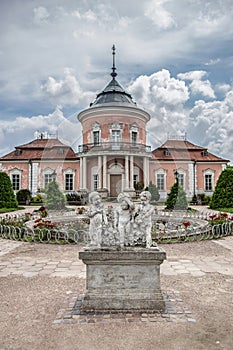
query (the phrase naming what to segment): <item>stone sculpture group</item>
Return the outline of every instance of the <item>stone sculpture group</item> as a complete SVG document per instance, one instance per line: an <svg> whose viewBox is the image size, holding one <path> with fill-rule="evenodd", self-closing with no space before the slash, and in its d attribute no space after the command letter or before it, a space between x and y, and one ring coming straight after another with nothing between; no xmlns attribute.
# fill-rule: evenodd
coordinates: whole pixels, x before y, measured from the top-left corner
<svg viewBox="0 0 233 350"><path fill-rule="evenodd" d="M152 218L155 208L150 204L151 194L149 191L143 191L140 195L140 202L137 206L132 201L130 196L127 192L123 192L118 195L117 200L120 205L113 210L113 215L109 215L110 210L105 208L102 202L101 195L97 192L90 192L89 199L91 205L88 210L87 213L90 219L89 233L90 239L90 247L96 248L109 247L122 247L140 245L146 245L146 248L156 247L156 244L152 243L151 233L152 223Z"/></svg>

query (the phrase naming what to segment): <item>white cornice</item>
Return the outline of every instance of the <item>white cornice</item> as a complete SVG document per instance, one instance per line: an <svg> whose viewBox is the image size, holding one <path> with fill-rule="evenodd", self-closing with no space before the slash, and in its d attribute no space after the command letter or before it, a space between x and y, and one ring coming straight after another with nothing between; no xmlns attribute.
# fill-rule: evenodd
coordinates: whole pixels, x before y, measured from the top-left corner
<svg viewBox="0 0 233 350"><path fill-rule="evenodd" d="M100 107L95 107L89 108L80 112L77 117L78 119L81 123L85 120L90 119L88 118L107 117L118 117L120 116L134 118L138 118L147 123L150 119L150 114L145 111L137 107L114 106L102 106Z"/></svg>

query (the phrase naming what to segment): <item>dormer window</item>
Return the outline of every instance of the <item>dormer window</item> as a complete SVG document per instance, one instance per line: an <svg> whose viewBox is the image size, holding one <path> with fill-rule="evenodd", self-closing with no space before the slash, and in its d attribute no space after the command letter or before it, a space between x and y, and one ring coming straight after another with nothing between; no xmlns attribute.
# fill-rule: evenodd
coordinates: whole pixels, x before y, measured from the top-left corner
<svg viewBox="0 0 233 350"><path fill-rule="evenodd" d="M208 156L208 152L209 151L206 150L202 151L202 156Z"/></svg>
<svg viewBox="0 0 233 350"><path fill-rule="evenodd" d="M59 148L57 151L57 154L61 155L64 154L64 149L63 148Z"/></svg>
<svg viewBox="0 0 233 350"><path fill-rule="evenodd" d="M165 151L164 149L164 154L165 156L169 156L170 154L169 150L167 148Z"/></svg>
<svg viewBox="0 0 233 350"><path fill-rule="evenodd" d="M20 149L16 149L15 151L15 155L18 156L21 154L21 150Z"/></svg>

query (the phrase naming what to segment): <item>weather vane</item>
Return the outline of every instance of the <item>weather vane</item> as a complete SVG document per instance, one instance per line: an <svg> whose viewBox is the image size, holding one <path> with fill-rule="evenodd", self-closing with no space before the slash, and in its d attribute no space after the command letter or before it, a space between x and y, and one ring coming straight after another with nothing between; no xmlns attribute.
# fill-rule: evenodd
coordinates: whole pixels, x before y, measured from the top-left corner
<svg viewBox="0 0 233 350"><path fill-rule="evenodd" d="M115 45L113 44L112 48L113 62L112 71L111 75L114 79L117 75L118 74L114 71L116 71L115 62Z"/></svg>

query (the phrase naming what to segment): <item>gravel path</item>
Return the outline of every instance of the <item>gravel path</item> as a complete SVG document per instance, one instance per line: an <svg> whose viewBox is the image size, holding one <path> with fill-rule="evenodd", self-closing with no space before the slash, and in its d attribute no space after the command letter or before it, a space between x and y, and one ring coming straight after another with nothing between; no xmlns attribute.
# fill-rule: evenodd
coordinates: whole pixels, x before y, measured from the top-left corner
<svg viewBox="0 0 233 350"><path fill-rule="evenodd" d="M0 298L1 302L0 315L0 350L30 350L71 350L75 349L84 350L153 350L157 349L182 350L212 350L219 349L232 350L233 346L232 334L233 320L232 296L233 290L233 237L227 237L218 241L208 241L167 245L162 245L167 254L167 260L161 270L161 284L163 291L177 291L185 309L190 310L192 317L178 320L175 314L173 322L165 322L160 318L145 318L144 321L134 322L119 318L105 320L105 322L85 323L70 322L54 323L60 310L64 307L64 302L72 295L83 293L85 288L85 272L84 267L78 259L78 252L81 246L63 246L40 244L34 244L0 240Z"/></svg>

